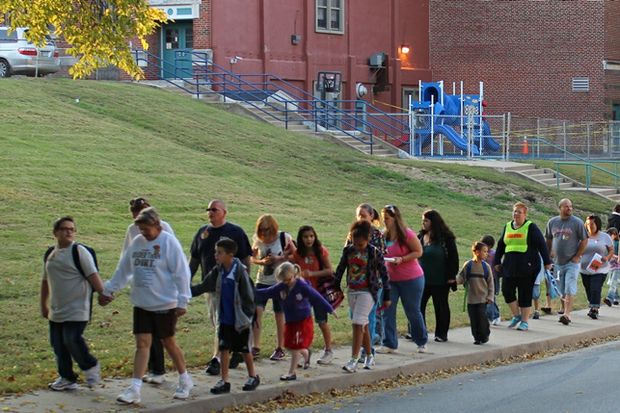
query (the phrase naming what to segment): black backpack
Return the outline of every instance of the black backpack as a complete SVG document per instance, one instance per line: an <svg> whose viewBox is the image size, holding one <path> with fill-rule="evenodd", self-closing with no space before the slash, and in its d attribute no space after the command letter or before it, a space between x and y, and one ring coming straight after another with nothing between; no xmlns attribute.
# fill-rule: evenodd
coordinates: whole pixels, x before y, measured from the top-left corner
<svg viewBox="0 0 620 413"><path fill-rule="evenodd" d="M74 264L82 276L86 279L91 274L85 274L80 262L78 246L79 245L83 246L90 254L92 257L97 271L98 273L99 269L96 252L93 248L81 243L74 242L72 246L72 256ZM44 255L44 263L46 263L49 256L52 252L56 246L49 246ZM90 311L89 318L92 318L93 300L94 291L91 287L90 306Z"/></svg>
<svg viewBox="0 0 620 413"><path fill-rule="evenodd" d="M73 243L72 248L72 256L74 264L82 276L86 279L89 274L85 274L80 262L79 252L78 249L78 245L82 246L89 252L93 259L97 272L99 269L96 252L93 248L81 243ZM54 249L54 246L50 246L47 250L44 255L44 263L47 262L48 257Z"/></svg>

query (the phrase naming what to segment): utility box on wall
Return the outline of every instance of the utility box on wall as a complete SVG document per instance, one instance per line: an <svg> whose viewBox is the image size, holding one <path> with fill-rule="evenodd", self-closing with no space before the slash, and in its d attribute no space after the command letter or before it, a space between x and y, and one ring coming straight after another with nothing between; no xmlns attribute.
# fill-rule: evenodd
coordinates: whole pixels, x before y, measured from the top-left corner
<svg viewBox="0 0 620 413"><path fill-rule="evenodd" d="M386 58L386 54L382 52L372 54L369 59L369 66L374 69L379 69L384 67L384 63Z"/></svg>

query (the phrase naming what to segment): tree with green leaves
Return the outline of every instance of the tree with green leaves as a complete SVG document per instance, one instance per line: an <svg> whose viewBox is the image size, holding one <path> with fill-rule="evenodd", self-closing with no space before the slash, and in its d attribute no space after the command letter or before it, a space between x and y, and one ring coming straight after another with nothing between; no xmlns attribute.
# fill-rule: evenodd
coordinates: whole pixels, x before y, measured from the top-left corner
<svg viewBox="0 0 620 413"><path fill-rule="evenodd" d="M154 32L158 26L168 19L163 11L150 7L147 0L0 0L0 24L7 23L11 28L28 27L27 39L39 45L45 44L45 37L53 30L56 36L63 38L70 46L67 53L77 58L77 62L68 70L74 78L85 77L98 68L114 65L125 71L135 79L143 78L143 73L133 58L130 47L130 40L138 38L144 49L149 48L145 37Z"/></svg>

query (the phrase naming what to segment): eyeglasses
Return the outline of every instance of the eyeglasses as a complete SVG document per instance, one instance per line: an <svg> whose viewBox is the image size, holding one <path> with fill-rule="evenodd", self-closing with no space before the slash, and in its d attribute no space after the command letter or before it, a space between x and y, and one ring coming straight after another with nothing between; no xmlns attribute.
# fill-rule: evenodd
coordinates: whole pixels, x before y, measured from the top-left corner
<svg viewBox="0 0 620 413"><path fill-rule="evenodd" d="M220 210L221 209L215 208L211 207L213 208L207 208L206 211L209 212L216 212Z"/></svg>

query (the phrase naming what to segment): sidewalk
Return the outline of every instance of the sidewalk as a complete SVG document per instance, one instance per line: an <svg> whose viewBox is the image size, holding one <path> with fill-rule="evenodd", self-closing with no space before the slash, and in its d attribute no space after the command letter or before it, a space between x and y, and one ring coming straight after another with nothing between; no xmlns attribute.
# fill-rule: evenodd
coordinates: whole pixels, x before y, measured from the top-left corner
<svg viewBox="0 0 620 413"><path fill-rule="evenodd" d="M260 359L257 363L257 370L261 378L261 384L255 392L244 392L240 389L246 378L246 372L243 364L231 372L232 390L230 394L214 396L209 393L210 388L219 378L205 375L203 369L191 371L195 386L188 401L173 400L172 396L177 382L177 373L166 374L167 381L159 386L144 384L142 390L142 404L136 407L120 405L115 401L116 397L128 384L128 379L105 378L101 385L92 390L84 387L72 392L37 391L18 397L0 397L0 406L4 412L115 412L136 411L188 413L210 411L267 400L276 397L286 389L299 394L314 392L325 392L332 388L344 389L356 385L370 383L399 374L413 374L478 364L520 355L539 352L574 344L585 339L601 338L620 334L620 307L611 308L603 306L599 320L591 320L586 315L586 310L575 311L572 315L573 322L567 327L559 323L557 315L544 316L539 320L530 320L530 331L524 332L508 329L506 320L499 326L492 326L490 343L479 346L473 345L469 327L450 330L448 343L435 343L431 332L427 354L418 354L414 344L401 338L398 354L377 355L377 365L372 371L360 369L354 374L345 373L340 367L350 358L350 347L342 347L335 350L334 362L328 366L318 366L313 355L311 369L298 371L298 380L294 382L280 382L279 376L287 372L289 361L273 362L267 359Z"/></svg>

